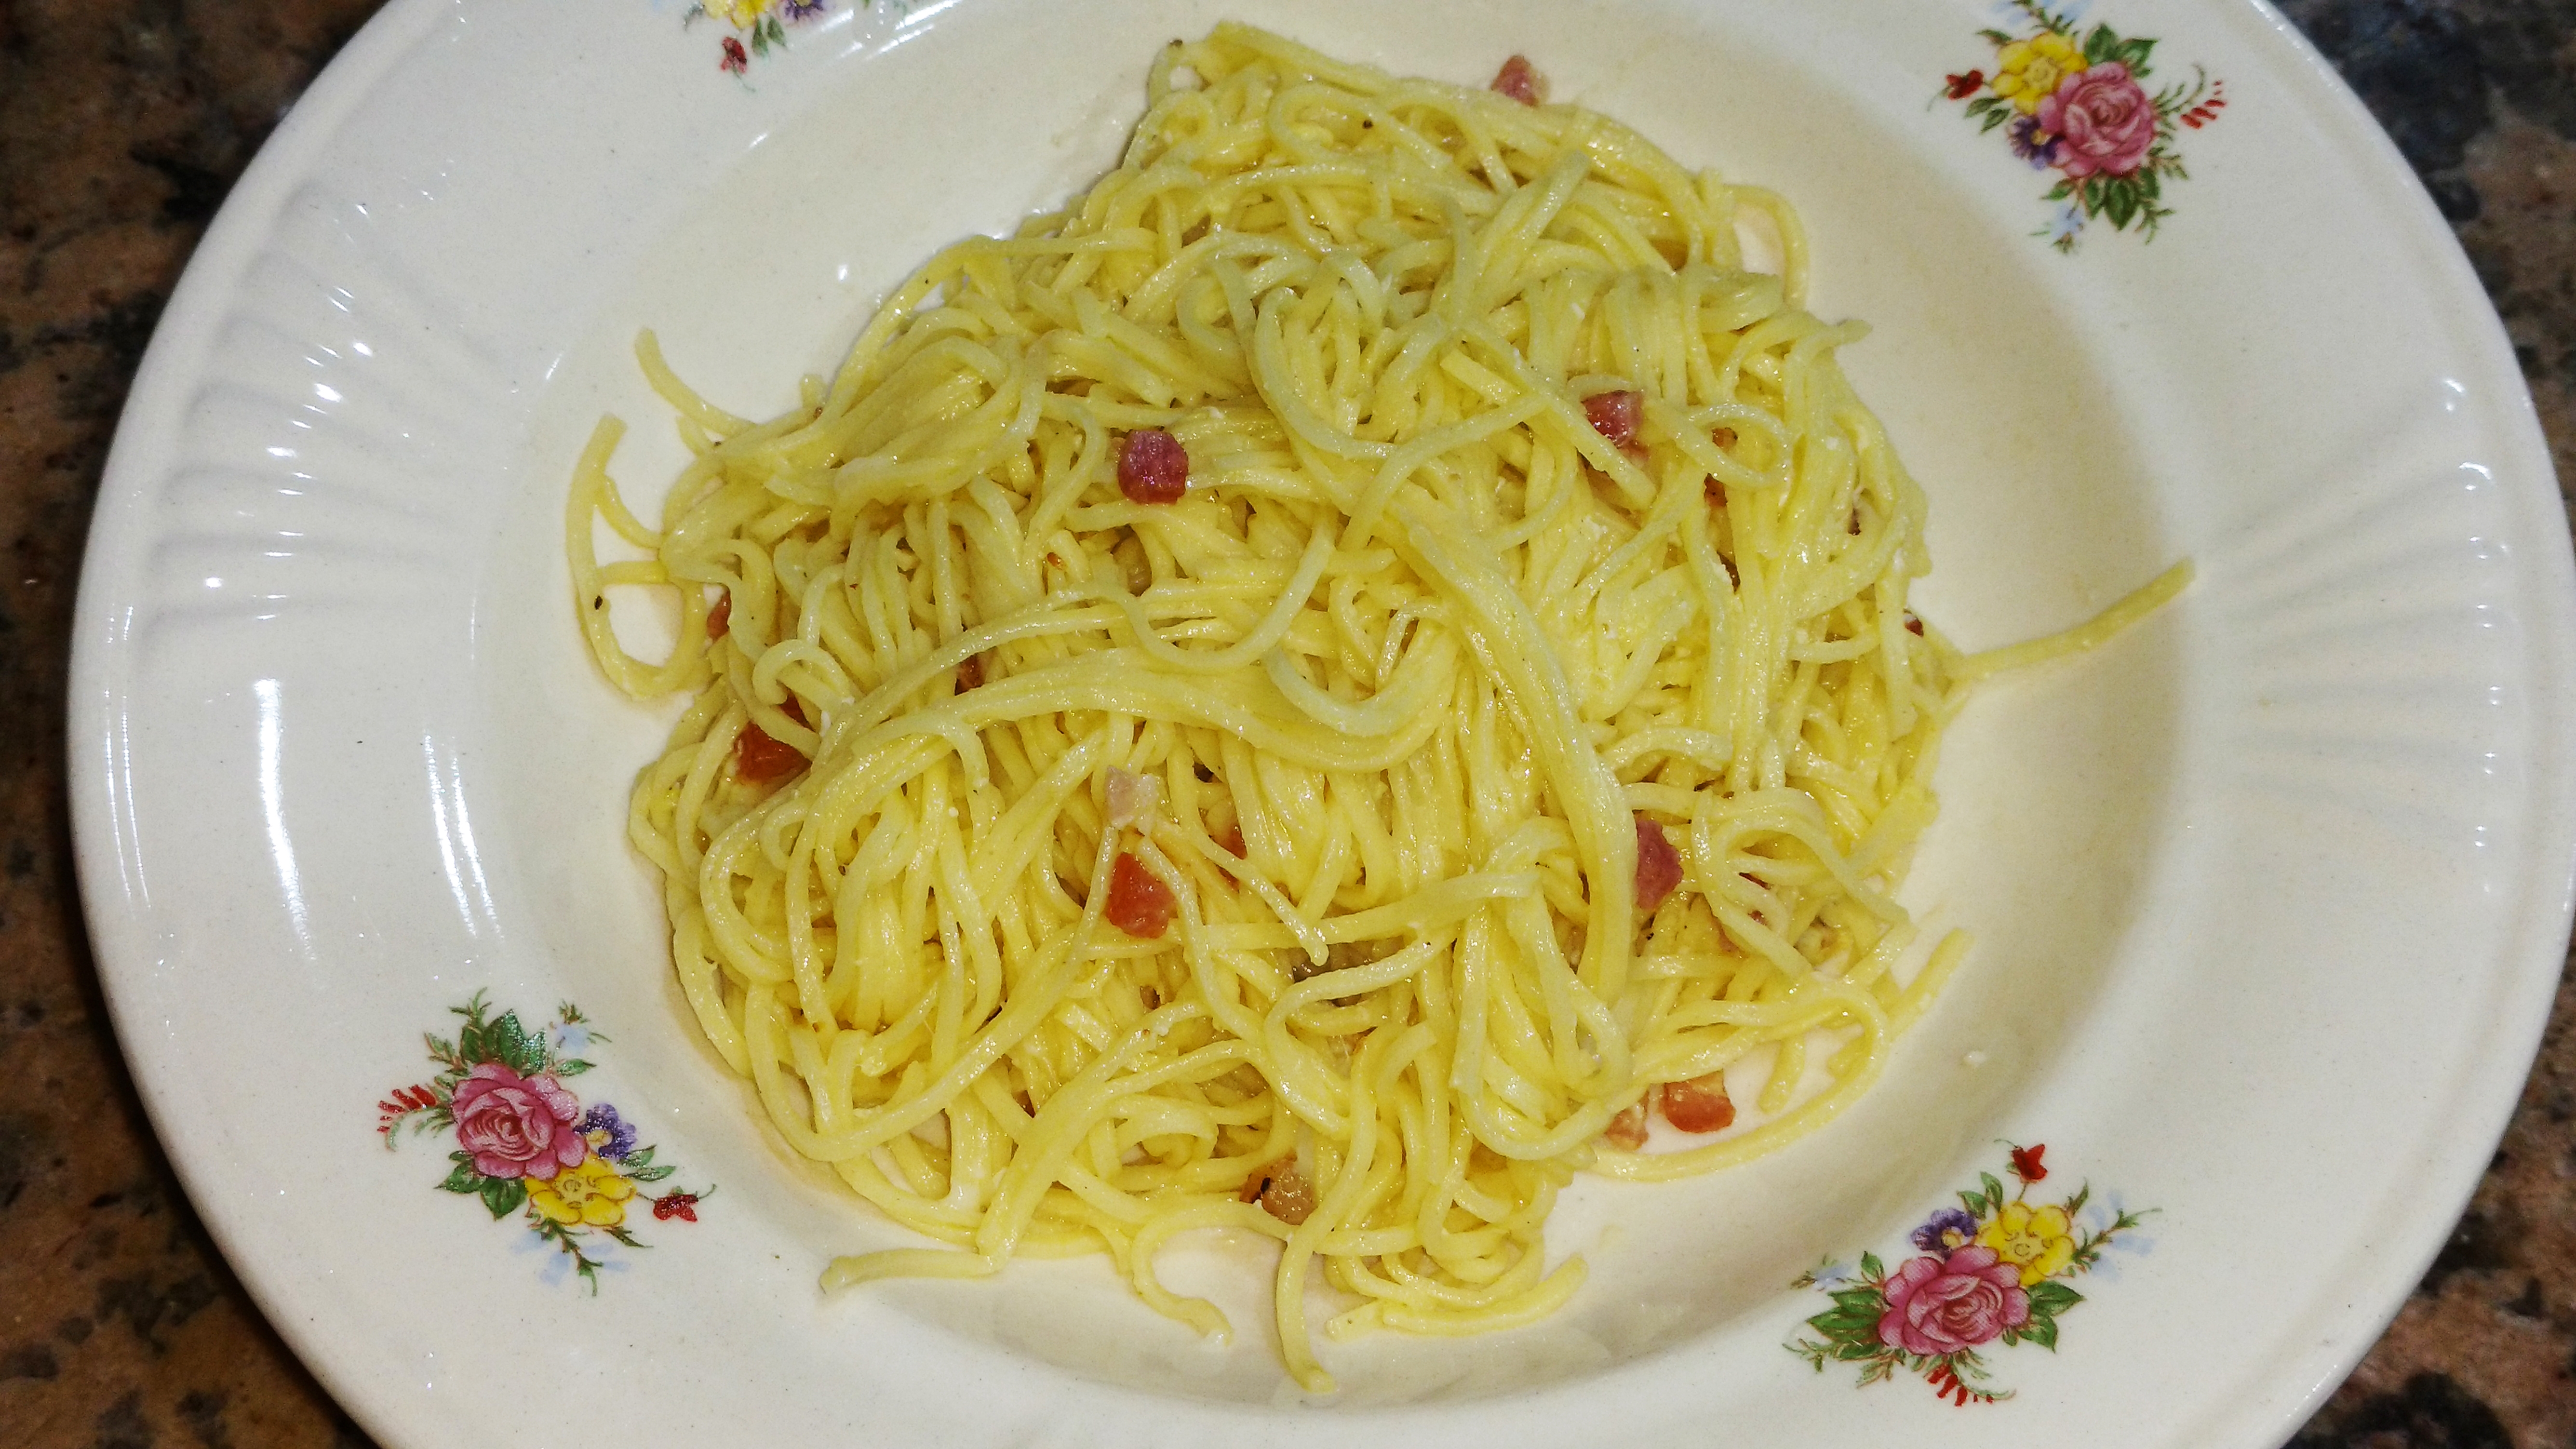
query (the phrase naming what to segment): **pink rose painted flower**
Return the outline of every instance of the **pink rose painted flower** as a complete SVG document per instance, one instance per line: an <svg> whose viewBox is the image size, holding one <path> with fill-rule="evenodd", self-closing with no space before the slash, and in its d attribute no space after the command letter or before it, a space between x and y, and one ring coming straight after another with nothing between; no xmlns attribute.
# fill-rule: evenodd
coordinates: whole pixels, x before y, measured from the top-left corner
<svg viewBox="0 0 2576 1449"><path fill-rule="evenodd" d="M1878 1337L1886 1344L1917 1355L1941 1356L1982 1344L2029 1321L2030 1305L2018 1270L1985 1246L1966 1246L1943 1257L1929 1255L1910 1260L1884 1282L1883 1295L1888 1307L1878 1322Z"/></svg>
<svg viewBox="0 0 2576 1449"><path fill-rule="evenodd" d="M576 1124L582 1112L578 1100L547 1074L525 1079L502 1063L486 1062L474 1066L452 1092L451 1109L460 1145L472 1156L474 1170L488 1177L551 1180L558 1172L578 1165L591 1149Z"/></svg>
<svg viewBox="0 0 2576 1449"><path fill-rule="evenodd" d="M2137 171L2155 141L2158 117L2154 105L2124 63L2096 64L2068 77L2038 107L2036 115L2040 128L2062 139L2056 162L2069 178L2080 180L2098 173L2124 177Z"/></svg>

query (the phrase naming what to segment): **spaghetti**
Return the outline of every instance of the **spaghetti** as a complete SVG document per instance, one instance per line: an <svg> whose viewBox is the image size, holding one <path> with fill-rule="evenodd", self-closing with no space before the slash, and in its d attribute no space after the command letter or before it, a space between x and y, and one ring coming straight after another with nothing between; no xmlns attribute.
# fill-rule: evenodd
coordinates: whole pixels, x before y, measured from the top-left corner
<svg viewBox="0 0 2576 1449"><path fill-rule="evenodd" d="M1605 117L1537 103L1526 63L1506 94L1388 76L1231 24L1161 55L1124 162L1065 211L947 249L894 293L829 381L766 423L729 416L675 379L647 333L637 351L693 452L653 530L624 508L606 469L621 428L604 419L579 464L566 522L577 609L603 670L632 696L694 699L632 795L631 840L662 873L677 973L700 1027L786 1140L899 1222L951 1245L839 1259L826 1282L995 1272L1013 1254L1106 1253L1149 1305L1214 1335L1224 1316L1158 1282L1156 1253L1178 1233L1230 1228L1275 1238L1278 1344L1301 1385L1331 1387L1310 1346L1309 1301L1334 1304L1325 1332L1468 1333L1532 1320L1576 1291L1581 1258L1547 1268L1542 1225L1574 1171L1663 1179L1753 1157L1825 1121L1860 1093L1966 948L1954 933L1902 987L1895 966L1916 935L1892 893L1935 806L1927 778L1971 662L1905 607L1925 568L1922 496L1834 362L1863 329L1808 315L1800 225L1778 195L1692 173ZM631 657L609 627L608 589L674 590L685 643L658 665ZM1723 1073L1767 1051L1758 1123L1737 1124ZM1648 1109L1710 1141L1647 1152ZM1777 239L1779 275L1747 268L1739 229ZM596 520L649 556L602 563ZM2179 572L2140 594L2125 620L2180 588Z"/></svg>

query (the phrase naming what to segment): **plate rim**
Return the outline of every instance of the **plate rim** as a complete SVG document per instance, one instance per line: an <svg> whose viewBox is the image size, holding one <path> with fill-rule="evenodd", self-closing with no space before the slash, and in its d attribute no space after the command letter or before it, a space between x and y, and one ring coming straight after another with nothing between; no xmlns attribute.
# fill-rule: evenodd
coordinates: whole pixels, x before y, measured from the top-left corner
<svg viewBox="0 0 2576 1449"><path fill-rule="evenodd" d="M304 91L227 196L173 289L122 408L98 489L72 617L66 740L77 890L111 1024L147 1117L201 1221L263 1315L343 1409L390 1443L402 1440L401 1425L375 1417L380 1406L312 1334L281 1286L246 1268L234 1214L205 1198L173 1120L182 1109L133 1012L128 978L152 953L131 908L116 770L108 760L111 702L122 698L127 674L101 557L130 554L149 531L142 507L158 492L205 341L293 185L324 155L352 111L448 10L447 0L392 0L368 20ZM2448 1157L2483 1162L2510 1123L2548 1020L2576 907L2576 783L2562 760L2576 727L2576 560L2567 550L2564 512L2542 509L2537 488L2511 494L2516 515L2548 546L2515 577L2522 595L2557 607L2534 612L2525 654L2539 664L2528 679L2535 777L2534 858L2555 860L2554 874L2529 873L2507 918L2515 924L2495 971L2499 989L2523 1008L2497 1028L2499 1051L2461 1092L2483 1111ZM2377 191L2403 208L2388 220L2437 269L2440 291L2478 299L2461 335L2489 369L2494 401L2513 419L2511 461L2540 480L2555 477L2535 407L2501 322L2452 230L2385 131L2319 50L2267 0L2200 0L2206 13L2250 12L2301 61L2311 99L2330 106L2338 123L2331 141L2367 152ZM2349 1295L2385 1307L2328 1315L2328 1341L2283 1346L2281 1358L2325 1373L2288 1393L2232 1396L2239 1411L2212 1415L2211 1427L2231 1419L2253 1432L2288 1433L2325 1399L2385 1331L2482 1181L2480 1171L2467 1171L2446 1192L2447 1214L2386 1255L2372 1291Z"/></svg>

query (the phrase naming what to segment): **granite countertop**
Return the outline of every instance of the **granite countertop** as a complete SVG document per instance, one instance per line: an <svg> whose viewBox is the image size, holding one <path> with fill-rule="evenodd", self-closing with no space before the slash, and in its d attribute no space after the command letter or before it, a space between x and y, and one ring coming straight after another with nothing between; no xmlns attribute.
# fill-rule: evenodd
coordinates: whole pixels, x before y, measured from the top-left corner
<svg viewBox="0 0 2576 1449"><path fill-rule="evenodd" d="M109 1030L75 895L64 772L63 701L74 586L90 509L119 407L166 296L229 185L301 89L377 5L377 0L0 0L0 526L11 564L0 578L0 1019L0 1443L27 1449L364 1445L368 1442L284 1348L209 1242L151 1134ZM2576 487L2576 0L2289 0L2289 14L2333 57L2426 180L2507 322L2565 486ZM2307 1447L2535 1449L2576 1444L2576 986L2562 985L2538 1064L2498 1154L2446 1249L2354 1375L2293 1443Z"/></svg>

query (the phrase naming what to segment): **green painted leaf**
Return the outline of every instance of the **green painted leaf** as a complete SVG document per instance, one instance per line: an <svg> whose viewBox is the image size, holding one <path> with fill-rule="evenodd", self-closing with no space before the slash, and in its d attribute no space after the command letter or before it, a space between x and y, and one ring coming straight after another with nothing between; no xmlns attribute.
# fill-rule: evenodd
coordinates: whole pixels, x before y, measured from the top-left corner
<svg viewBox="0 0 2576 1449"><path fill-rule="evenodd" d="M2000 47L2013 43L2015 37L1999 30L1988 28L1976 32L1979 36Z"/></svg>
<svg viewBox="0 0 2576 1449"><path fill-rule="evenodd" d="M2045 1313L2052 1316L2083 1301L2083 1295L2063 1282L2043 1281L2027 1290L2034 1313Z"/></svg>
<svg viewBox="0 0 2576 1449"><path fill-rule="evenodd" d="M1970 115L1981 115L2002 107L2006 104L2001 98L1989 95L1976 98L1967 104L1966 113Z"/></svg>
<svg viewBox="0 0 2576 1449"><path fill-rule="evenodd" d="M1965 1191L1958 1194L1965 1209L1971 1217L1981 1221L1988 1215L1990 1208L1988 1200L1981 1194Z"/></svg>
<svg viewBox="0 0 2576 1449"><path fill-rule="evenodd" d="M519 1208L527 1200L523 1184L518 1179L484 1178L479 1190L485 1205L495 1219L503 1218Z"/></svg>
<svg viewBox="0 0 2576 1449"><path fill-rule="evenodd" d="M629 1171L628 1175L635 1181L648 1183L661 1181L674 1174L677 1168L669 1166L657 1166Z"/></svg>
<svg viewBox="0 0 2576 1449"><path fill-rule="evenodd" d="M1878 1338L1878 1319L1862 1320L1858 1318L1844 1318L1840 1315L1824 1315L1824 1318L1808 1318L1807 1325L1833 1343L1867 1343Z"/></svg>
<svg viewBox="0 0 2576 1449"><path fill-rule="evenodd" d="M2000 1182L1991 1174L1981 1174L1981 1185L1988 1200L1998 1208L2008 1200Z"/></svg>
<svg viewBox="0 0 2576 1449"><path fill-rule="evenodd" d="M2056 1346L2058 1334L2058 1326L2054 1318L2034 1316L2020 1331L2020 1336L2053 1352Z"/></svg>
<svg viewBox="0 0 2576 1449"><path fill-rule="evenodd" d="M637 1148L619 1160L623 1166L634 1168L649 1166L653 1163L656 1149L650 1145Z"/></svg>
<svg viewBox="0 0 2576 1449"><path fill-rule="evenodd" d="M2058 201L2066 199L2073 194L2074 185L2071 181L2062 180L2042 197L2043 201Z"/></svg>
<svg viewBox="0 0 2576 1449"><path fill-rule="evenodd" d="M1834 1357L1844 1361L1864 1361L1877 1357L1882 1351L1882 1346L1873 1341L1868 1343L1846 1343L1838 1345Z"/></svg>
<svg viewBox="0 0 2576 1449"><path fill-rule="evenodd" d="M459 1162L445 1181L440 1184L442 1190L454 1193L467 1194L480 1192L482 1180L479 1174L474 1171L469 1162Z"/></svg>
<svg viewBox="0 0 2576 1449"><path fill-rule="evenodd" d="M485 1031L479 1023L470 1021L459 1033L457 1041L457 1050L459 1058L470 1065L480 1064L492 1058L485 1044Z"/></svg>
<svg viewBox="0 0 2576 1449"><path fill-rule="evenodd" d="M586 1060L578 1059L566 1059L556 1064L554 1071L557 1076L562 1077L576 1076L594 1069L594 1064Z"/></svg>
<svg viewBox="0 0 2576 1449"><path fill-rule="evenodd" d="M2115 228L2124 230L2136 216L2140 202L2137 188L2133 183L2115 182L2105 187L2105 209Z"/></svg>
<svg viewBox="0 0 2576 1449"><path fill-rule="evenodd" d="M2134 76L2143 77L2147 74L2146 64L2149 54L2157 42L2152 39L2131 38L2122 42L2115 57L2128 66Z"/></svg>
<svg viewBox="0 0 2576 1449"><path fill-rule="evenodd" d="M535 1076L545 1069L545 1052L542 1042L525 1030L514 1013L506 1013L483 1031L484 1045L493 1057L523 1076Z"/></svg>
<svg viewBox="0 0 2576 1449"><path fill-rule="evenodd" d="M1883 1278L1885 1274L1884 1266L1874 1254L1865 1251L1861 1257L1860 1264L1864 1276L1872 1280Z"/></svg>
<svg viewBox="0 0 2576 1449"><path fill-rule="evenodd" d="M2083 48L2083 56L2088 65L2117 59L2122 39L2106 24L2099 24L2086 38Z"/></svg>
<svg viewBox="0 0 2576 1449"><path fill-rule="evenodd" d="M2012 113L2009 108L2002 108L1989 113L1984 117L1980 127L1980 134L1988 133L2006 123L2011 117Z"/></svg>

